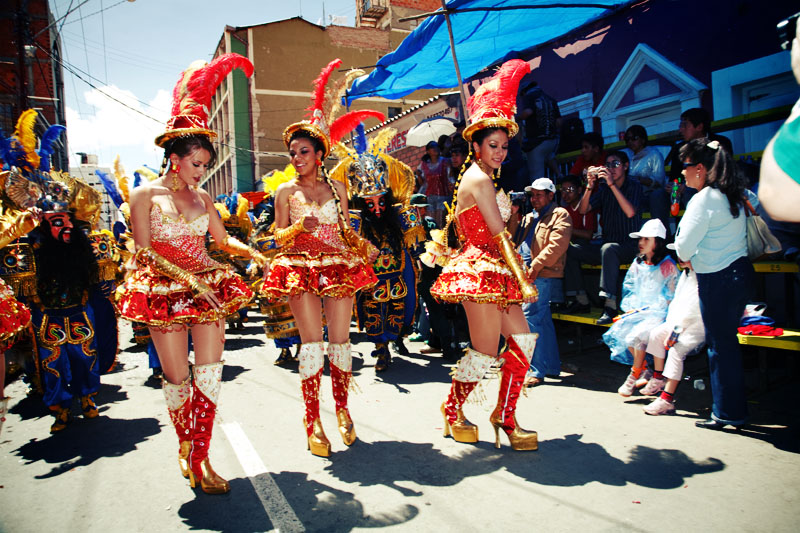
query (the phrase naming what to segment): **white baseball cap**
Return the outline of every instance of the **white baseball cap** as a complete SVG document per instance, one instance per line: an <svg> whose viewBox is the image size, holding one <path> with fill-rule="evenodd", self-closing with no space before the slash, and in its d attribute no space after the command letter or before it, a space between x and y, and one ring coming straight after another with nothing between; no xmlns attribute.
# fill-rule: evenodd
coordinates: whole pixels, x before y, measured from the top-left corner
<svg viewBox="0 0 800 533"><path fill-rule="evenodd" d="M640 231L631 233L629 234L631 238L652 237L659 237L663 239L666 238L666 229L662 222L658 219L651 219L644 223Z"/></svg>
<svg viewBox="0 0 800 533"><path fill-rule="evenodd" d="M535 180L530 187L532 189L549 191L555 193L556 191L555 185L553 183L549 178L542 177Z"/></svg>

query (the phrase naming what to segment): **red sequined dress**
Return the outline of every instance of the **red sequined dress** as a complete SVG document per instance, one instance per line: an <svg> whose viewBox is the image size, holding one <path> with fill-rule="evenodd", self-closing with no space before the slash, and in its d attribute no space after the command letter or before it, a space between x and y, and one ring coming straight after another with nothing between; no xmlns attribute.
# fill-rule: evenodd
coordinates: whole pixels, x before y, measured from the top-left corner
<svg viewBox="0 0 800 533"><path fill-rule="evenodd" d="M0 278L0 353L9 348L13 342L12 338L30 323L31 317L29 309L15 298L12 289Z"/></svg>
<svg viewBox="0 0 800 533"><path fill-rule="evenodd" d="M288 199L290 224L293 224L307 214L315 216L319 219L319 225L311 232L304 232L297 235L292 243L280 249L272 263L261 290L262 295L271 299L276 299L286 295L295 295L305 292L311 292L319 296L336 298L353 296L359 290L374 286L378 281L372 268L343 240L339 225L338 208L333 198L319 206L316 202L306 203L291 194Z"/></svg>
<svg viewBox="0 0 800 533"><path fill-rule="evenodd" d="M515 277L502 258L499 248L492 240L492 236L477 205L477 204L460 211L456 218L456 226L462 246L443 269L430 291L435 298L441 301L455 303L466 301L481 303L494 303L503 308L509 305L521 303L522 295ZM496 201L504 222L509 219L511 212L511 200L502 190L496 194Z"/></svg>
<svg viewBox="0 0 800 533"><path fill-rule="evenodd" d="M175 265L193 274L212 288L221 304L220 308L215 309L204 299L195 299L188 285L161 274L148 265L141 265L129 274L123 285L117 291L117 309L123 318L153 326L162 326L178 323L195 324L213 322L225 317L248 303L254 294L230 267L217 262L209 257L205 245L205 237L208 230L209 215L205 213L191 221L186 221L183 216L176 220L164 214L158 205L154 204L150 211L151 245L153 250Z"/></svg>

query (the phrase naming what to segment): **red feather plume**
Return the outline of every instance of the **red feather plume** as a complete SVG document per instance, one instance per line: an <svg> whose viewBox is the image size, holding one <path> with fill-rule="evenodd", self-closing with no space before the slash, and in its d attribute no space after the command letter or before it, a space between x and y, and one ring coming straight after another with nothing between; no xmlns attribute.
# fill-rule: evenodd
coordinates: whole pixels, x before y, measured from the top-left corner
<svg viewBox="0 0 800 533"><path fill-rule="evenodd" d="M314 89L312 96L312 105L306 109L312 112L318 109L322 111L325 99L325 90L329 79L334 70L342 64L342 60L338 58L332 61L324 68L322 70L317 78L312 82Z"/></svg>
<svg viewBox="0 0 800 533"><path fill-rule="evenodd" d="M482 110L494 109L503 111L508 119L510 118L516 105L516 98L520 81L524 76L530 72L530 65L523 60L515 59L504 63L490 81L481 85L470 99L468 105L471 115L479 115Z"/></svg>
<svg viewBox="0 0 800 533"><path fill-rule="evenodd" d="M348 133L357 127L359 123L370 117L378 119L381 122L385 121L385 117L383 113L373 110L358 110L349 112L335 120L330 126L330 138L332 146L338 142Z"/></svg>
<svg viewBox="0 0 800 533"><path fill-rule="evenodd" d="M214 93L223 80L232 70L240 67L248 78L253 74L254 68L250 60L236 53L222 54L209 64L195 70L186 69L182 75L173 93L173 116L179 114L194 114L205 117L205 112L202 108L209 108ZM184 86L185 76L190 77Z"/></svg>

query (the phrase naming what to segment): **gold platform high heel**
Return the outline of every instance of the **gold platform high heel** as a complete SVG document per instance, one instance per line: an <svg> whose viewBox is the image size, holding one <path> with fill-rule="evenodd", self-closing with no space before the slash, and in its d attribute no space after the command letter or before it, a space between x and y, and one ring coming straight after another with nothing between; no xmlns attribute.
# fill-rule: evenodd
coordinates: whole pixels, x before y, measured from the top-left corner
<svg viewBox="0 0 800 533"><path fill-rule="evenodd" d="M467 420L463 413L462 408L469 395L481 380L490 366L497 358L468 348L463 357L459 361L454 372L450 392L446 400L440 407L445 420L444 429L444 437L451 436L458 442L467 443L474 443L478 441L478 428Z"/></svg>
<svg viewBox="0 0 800 533"><path fill-rule="evenodd" d="M513 417L514 425L513 430L506 431L500 418L500 413L497 408L490 417L490 421L494 428L495 432L495 448L501 449L500 436L500 429L507 435L511 448L518 451L533 451L538 450L538 432L521 429L516 420L516 416Z"/></svg>
<svg viewBox="0 0 800 533"><path fill-rule="evenodd" d="M202 491L208 494L223 494L230 491L229 482L217 474L211 466L207 457L200 462L200 468L201 476L198 477L193 470L189 470L190 487L194 488L199 484Z"/></svg>
<svg viewBox="0 0 800 533"><path fill-rule="evenodd" d="M189 478L189 464L193 437L191 412L192 382L191 374L182 382L176 385L171 383L164 379L162 385L169 416L179 440L179 449L178 460L181 473L184 478Z"/></svg>
<svg viewBox="0 0 800 533"><path fill-rule="evenodd" d="M201 490L208 494L222 494L228 492L230 488L228 481L218 475L211 466L208 457L210 445L220 392L223 366L223 361L213 363L193 366L193 391L191 403L192 428L191 452L189 457L190 477L190 483L193 488L199 482Z"/></svg>
<svg viewBox="0 0 800 533"><path fill-rule="evenodd" d="M189 478L190 474L189 459L191 452L191 448L192 444L191 441L180 441L179 453L178 457L181 473L184 478Z"/></svg>
<svg viewBox="0 0 800 533"><path fill-rule="evenodd" d="M313 421L311 432L307 438L307 449L314 455L322 457L329 457L331 452L331 445L324 432L320 419L318 418ZM306 418L304 416L304 426L307 428Z"/></svg>
<svg viewBox="0 0 800 533"><path fill-rule="evenodd" d="M508 437L512 449L531 451L538 449L538 434L534 431L527 431L518 426L515 414L516 406L532 354L534 350L538 334L515 334L508 337L508 348L500 356L504 361L501 370L501 376L497 406L490 417L490 421L494 428L496 437L495 444L496 448L500 448L499 430L501 429Z"/></svg>
<svg viewBox="0 0 800 533"><path fill-rule="evenodd" d="M357 437L352 420L347 409L345 408L337 409L337 421L340 434L345 445L350 446L356 441Z"/></svg>
<svg viewBox="0 0 800 533"><path fill-rule="evenodd" d="M306 432L308 448L314 456L330 457L330 443L325 434L321 423L319 411L319 394L324 358L324 349L322 341L321 342L303 343L299 352L299 371L301 378L301 387L305 408L303 423Z"/></svg>
<svg viewBox="0 0 800 533"><path fill-rule="evenodd" d="M444 418L444 428L443 437L451 436L455 441L463 443L473 443L478 442L479 436L478 427L467 420L464 415L462 409L457 409L456 414L456 418L454 422L450 423L446 412L445 403L441 404L441 411Z"/></svg>
<svg viewBox="0 0 800 533"><path fill-rule="evenodd" d="M352 377L352 361L351 346L349 342L339 344L331 343L327 344L333 395L336 409L338 429L345 445L351 446L357 438L353 422L348 411L348 395Z"/></svg>

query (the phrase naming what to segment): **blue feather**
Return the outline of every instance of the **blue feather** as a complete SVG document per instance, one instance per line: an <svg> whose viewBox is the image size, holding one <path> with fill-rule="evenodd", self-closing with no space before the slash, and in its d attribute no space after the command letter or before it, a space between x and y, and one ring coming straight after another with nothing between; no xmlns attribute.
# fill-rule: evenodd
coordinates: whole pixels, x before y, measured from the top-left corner
<svg viewBox="0 0 800 533"><path fill-rule="evenodd" d="M27 160L25 152L18 140L14 136L6 137L4 132L0 131L0 156L5 164L4 167L9 169L13 166L31 171L33 170L30 164Z"/></svg>
<svg viewBox="0 0 800 533"><path fill-rule="evenodd" d="M116 185L108 174L98 169L99 170L94 171L99 178L107 192L118 209L122 205L123 201L121 195L117 189Z"/></svg>
<svg viewBox="0 0 800 533"><path fill-rule="evenodd" d="M356 135L354 141L354 145L356 152L360 155L367 150L367 141L365 133L365 128L363 123L359 123L356 129Z"/></svg>
<svg viewBox="0 0 800 533"><path fill-rule="evenodd" d="M134 172L134 178L132 186L132 189L134 189L140 185L142 181L142 177L140 173L138 172Z"/></svg>
<svg viewBox="0 0 800 533"><path fill-rule="evenodd" d="M53 152L53 145L54 143L66 128L61 125L51 125L46 131L40 141L40 147L38 154L41 159L39 167L41 171L46 172L50 171L50 157Z"/></svg>

